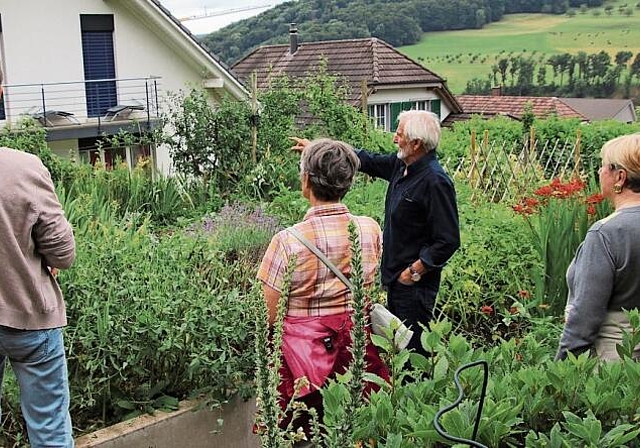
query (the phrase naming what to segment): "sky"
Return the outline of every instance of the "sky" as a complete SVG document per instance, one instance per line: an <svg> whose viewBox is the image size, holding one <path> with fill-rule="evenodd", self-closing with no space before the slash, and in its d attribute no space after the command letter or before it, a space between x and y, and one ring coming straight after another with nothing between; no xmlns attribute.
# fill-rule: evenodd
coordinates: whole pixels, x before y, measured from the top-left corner
<svg viewBox="0 0 640 448"><path fill-rule="evenodd" d="M254 16L286 0L159 0L177 19L201 15L207 13L215 13L220 15L211 17L182 21L183 24L193 33L197 35L210 33L231 23ZM245 8L253 8L248 10L239 11Z"/></svg>

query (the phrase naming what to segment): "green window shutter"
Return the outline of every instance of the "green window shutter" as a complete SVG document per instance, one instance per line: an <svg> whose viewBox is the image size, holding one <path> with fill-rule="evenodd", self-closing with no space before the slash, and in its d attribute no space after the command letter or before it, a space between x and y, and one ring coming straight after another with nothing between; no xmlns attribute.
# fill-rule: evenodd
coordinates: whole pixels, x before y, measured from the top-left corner
<svg viewBox="0 0 640 448"><path fill-rule="evenodd" d="M431 100L430 103L430 111L434 113L441 119L441 100L437 99L435 100Z"/></svg>
<svg viewBox="0 0 640 448"><path fill-rule="evenodd" d="M414 107L414 102L402 102L400 103L394 103L390 104L391 115L390 120L391 118L390 125L390 130L394 133L397 129L398 121L397 123L398 116L400 112L410 110Z"/></svg>
<svg viewBox="0 0 640 448"><path fill-rule="evenodd" d="M397 121L398 116L402 110L402 103L392 103L391 105L390 103L390 108L391 114L389 124L390 131L395 132L398 124Z"/></svg>

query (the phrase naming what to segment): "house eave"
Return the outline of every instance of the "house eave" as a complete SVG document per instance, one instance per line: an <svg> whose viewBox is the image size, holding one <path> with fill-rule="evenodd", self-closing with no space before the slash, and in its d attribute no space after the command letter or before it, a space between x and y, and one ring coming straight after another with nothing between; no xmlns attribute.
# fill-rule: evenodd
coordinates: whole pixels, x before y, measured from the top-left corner
<svg viewBox="0 0 640 448"><path fill-rule="evenodd" d="M118 3L127 9L151 30L155 33L157 37L172 47L178 54L187 59L198 69L202 71L202 75L208 80L219 79L218 84L227 91L236 99L248 98L249 94L242 82L227 68L199 43L195 37L182 25L162 6L154 0L104 0L105 2Z"/></svg>

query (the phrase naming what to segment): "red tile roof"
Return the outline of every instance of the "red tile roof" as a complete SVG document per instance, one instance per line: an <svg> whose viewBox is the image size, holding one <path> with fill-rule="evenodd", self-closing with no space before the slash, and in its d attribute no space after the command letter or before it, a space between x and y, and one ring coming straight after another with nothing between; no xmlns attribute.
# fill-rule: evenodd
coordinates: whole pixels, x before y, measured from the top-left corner
<svg viewBox="0 0 640 448"><path fill-rule="evenodd" d="M526 103L531 103L533 114L537 117L543 118L555 114L560 118L577 118L584 121L588 120L586 117L558 98L554 97L487 96L486 96L476 95L458 95L456 97L462 108L465 114L496 115L507 115L520 120L523 114Z"/></svg>
<svg viewBox="0 0 640 448"><path fill-rule="evenodd" d="M248 79L253 72L257 73L258 88L264 88L268 85L270 78L283 74L299 78L317 72L322 62L326 61L327 73L341 75L351 89L350 101L357 104L360 100L362 80L366 80L369 91L377 86L405 84L404 85L426 84L441 89L441 93L456 111L460 107L446 86L447 81L401 53L387 43L377 38L366 38L356 39L300 43L296 52L292 56L289 44L265 46L259 48L232 66L233 71L241 78Z"/></svg>

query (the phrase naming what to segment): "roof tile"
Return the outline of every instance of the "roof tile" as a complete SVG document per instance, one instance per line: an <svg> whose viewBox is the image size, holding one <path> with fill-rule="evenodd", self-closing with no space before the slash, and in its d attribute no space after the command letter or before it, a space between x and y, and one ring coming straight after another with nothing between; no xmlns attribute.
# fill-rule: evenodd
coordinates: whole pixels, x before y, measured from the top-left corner
<svg viewBox="0 0 640 448"><path fill-rule="evenodd" d="M509 115L517 119L521 119L527 103L531 104L533 114L537 117L546 117L555 114L560 118L577 118L584 121L588 119L583 115L561 100L555 97L505 96L460 95L456 97L463 110L466 114L495 115Z"/></svg>

